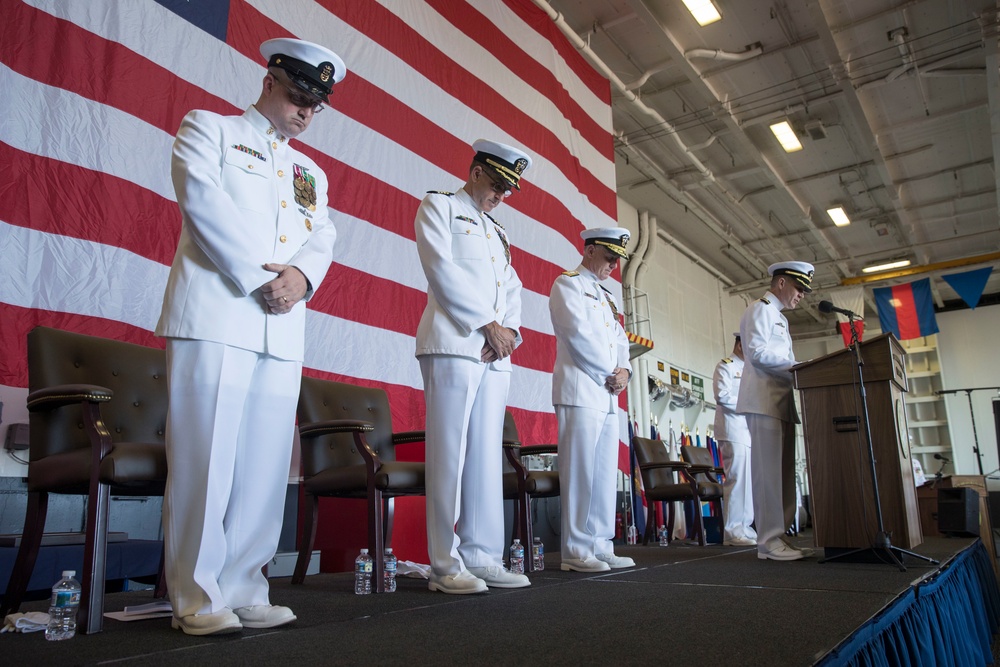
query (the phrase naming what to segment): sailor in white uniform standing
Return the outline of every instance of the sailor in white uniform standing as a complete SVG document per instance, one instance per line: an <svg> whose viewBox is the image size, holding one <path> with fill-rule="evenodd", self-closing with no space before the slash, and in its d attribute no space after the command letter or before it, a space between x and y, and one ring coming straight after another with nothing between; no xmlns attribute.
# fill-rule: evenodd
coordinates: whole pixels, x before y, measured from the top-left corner
<svg viewBox="0 0 1000 667"><path fill-rule="evenodd" d="M751 467L754 519L757 532L758 559L795 560L803 557L803 552L788 545L783 538L794 517L795 508L794 465L795 426L799 421L794 401L791 367L796 364L787 320L781 310L795 308L805 293L810 293L814 267L806 262L791 261L773 264L767 269L772 278L769 292L749 306L741 318L740 335L744 351L745 363L736 411L746 415L751 436Z"/></svg>
<svg viewBox="0 0 1000 667"><path fill-rule="evenodd" d="M474 155L465 185L456 193L428 192L416 213L415 228L418 253L428 284L428 301L416 333L416 355L420 363L426 406L426 501L428 550L431 568L429 589L452 594L481 593L491 587L514 588L531 585L527 576L506 571L502 562L505 547L502 484L502 445L503 423L512 368L510 355L521 342L521 282L513 269L506 229L489 214L519 187L520 179L531 163L530 157L515 147L480 139L473 144Z"/></svg>
<svg viewBox="0 0 1000 667"><path fill-rule="evenodd" d="M719 446L725 474L724 487L724 546L752 546L756 544L756 531L750 526L753 522L753 511L751 473L751 439L746 417L736 412L737 403L744 367L744 356L740 335L737 331L731 357L723 358L717 366L713 375L713 392L716 404L714 423L715 438Z"/></svg>
<svg viewBox="0 0 1000 667"><path fill-rule="evenodd" d="M327 177L312 160L287 144L307 128L346 71L343 61L325 46L285 38L265 41L259 48L268 65L259 99L240 116L221 116L208 111L191 111L183 120L173 146L171 173L183 224L155 333L166 338L169 402L166 435L168 473L163 512L166 580L173 609L173 627L196 636L283 625L297 618L288 607L270 605L268 582L260 570L276 552L282 522L304 348L305 303L325 279L337 233L327 214Z"/></svg>
<svg viewBox="0 0 1000 667"><path fill-rule="evenodd" d="M618 397L630 381L629 343L619 319L614 296L601 284L627 255L625 248L630 236L627 229L616 227L583 230L584 250L580 266L559 276L551 289L549 308L557 343L557 353L553 376L553 400L558 422L559 477L561 493L561 569L567 571L596 572L635 566L633 559L615 555L613 542L620 426L618 411Z"/></svg>

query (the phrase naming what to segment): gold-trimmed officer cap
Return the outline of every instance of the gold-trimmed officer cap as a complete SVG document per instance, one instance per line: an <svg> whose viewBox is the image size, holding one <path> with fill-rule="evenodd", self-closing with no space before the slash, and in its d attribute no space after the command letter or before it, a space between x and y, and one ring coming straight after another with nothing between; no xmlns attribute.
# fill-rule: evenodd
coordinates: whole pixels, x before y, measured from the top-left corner
<svg viewBox="0 0 1000 667"><path fill-rule="evenodd" d="M630 233L628 229L621 227L606 227L600 228L587 229L581 232L581 237L585 240L585 245L599 245L607 248L624 259L628 260L628 255L626 249L627 244L630 239Z"/></svg>
<svg viewBox="0 0 1000 667"><path fill-rule="evenodd" d="M340 82L346 74L346 66L337 54L323 46L302 40L287 38L277 38L264 41L260 47L260 52L267 61L267 67L277 67L283 69L295 85L324 103L328 103L333 85Z"/></svg>
<svg viewBox="0 0 1000 667"><path fill-rule="evenodd" d="M512 188L520 190L519 181L524 172L532 165L532 158L517 148L500 143L484 139L478 139L473 144L473 150L477 151L474 160L492 167Z"/></svg>
<svg viewBox="0 0 1000 667"><path fill-rule="evenodd" d="M811 284L814 273L814 267L811 263L796 261L790 261L775 263L768 267L768 272L771 277L785 275L790 277L807 293L812 291Z"/></svg>

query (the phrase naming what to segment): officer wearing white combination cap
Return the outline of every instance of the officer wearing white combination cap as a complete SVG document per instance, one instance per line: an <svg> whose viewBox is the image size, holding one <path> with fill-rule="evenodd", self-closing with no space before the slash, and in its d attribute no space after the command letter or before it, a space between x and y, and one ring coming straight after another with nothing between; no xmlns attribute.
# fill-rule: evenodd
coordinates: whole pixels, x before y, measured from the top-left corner
<svg viewBox="0 0 1000 667"><path fill-rule="evenodd" d="M791 261L773 264L767 269L772 278L769 292L748 307L741 319L740 334L746 360L736 411L746 415L751 437L751 468L754 517L757 534L758 559L795 560L803 558L803 552L788 545L784 540L786 529L791 525L795 509L794 466L795 425L799 422L794 402L791 368L795 363L788 323L781 310L795 308L805 293L810 293L814 267L806 262Z"/></svg>
<svg viewBox="0 0 1000 667"><path fill-rule="evenodd" d="M567 571L596 572L635 566L633 559L615 555L613 546L617 467L620 431L617 397L625 388L631 375L629 367L629 343L618 317L618 310L611 292L601 284L627 255L626 246L630 236L627 228L614 227L584 230L581 234L584 240L583 258L576 270L565 272L556 279L550 294L549 308L557 343L557 354L553 374L553 400L558 422L559 475L561 494L561 569Z"/></svg>
<svg viewBox="0 0 1000 667"><path fill-rule="evenodd" d="M714 436L719 446L725 475L724 489L724 546L752 546L756 544L756 532L751 526L753 519L750 448L751 438L745 415L736 413L736 409L744 367L744 355L740 335L737 331L731 357L724 358L718 363L713 376L713 392L716 404L714 423Z"/></svg>
<svg viewBox="0 0 1000 667"><path fill-rule="evenodd" d="M267 67L259 99L240 116L223 116L197 109L184 118L173 145L172 179L182 217L182 228L156 332L167 339L169 409L166 430L168 473L163 515L167 583L173 609L173 627L196 636L278 626L296 620L290 608L270 605L268 582L260 570L276 552L282 521L304 347L305 303L320 285L331 263L336 232L327 214L327 178L317 165L287 143L308 127L346 71L343 61L326 47L293 39L272 39L260 45Z"/></svg>
<svg viewBox="0 0 1000 667"><path fill-rule="evenodd" d="M416 213L415 228L418 253L428 284L428 302L417 329L415 352L421 366L426 406L426 490L428 549L431 569L429 589L452 594L481 593L489 587L515 588L531 585L526 575L507 572L502 563L504 551L502 477L502 430L512 367L510 356L521 342L521 283L513 267L506 229L489 214L517 189L523 173L530 167L531 158L515 147L480 139L473 144L474 154L466 183L457 193L429 192Z"/></svg>

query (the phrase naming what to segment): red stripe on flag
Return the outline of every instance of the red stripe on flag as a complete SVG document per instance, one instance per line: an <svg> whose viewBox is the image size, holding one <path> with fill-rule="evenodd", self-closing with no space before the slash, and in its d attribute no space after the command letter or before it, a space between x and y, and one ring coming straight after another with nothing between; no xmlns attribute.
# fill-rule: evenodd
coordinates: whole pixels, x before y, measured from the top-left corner
<svg viewBox="0 0 1000 667"><path fill-rule="evenodd" d="M161 349L165 347L165 342L149 331L123 322L96 317L56 312L34 308L25 308L0 302L0 344L0 378L6 386L28 388L27 353L27 334L37 326L44 326Z"/></svg>
<svg viewBox="0 0 1000 667"><path fill-rule="evenodd" d="M892 286L893 304L896 314L901 340L916 338L921 336L920 325L911 283Z"/></svg>
<svg viewBox="0 0 1000 667"><path fill-rule="evenodd" d="M485 83L446 56L424 37L378 3L353 0L319 0L319 4L387 50L397 55L429 80L479 114L512 133L530 149L545 157L559 168L562 173L588 195L592 202L609 216L617 217L615 191L579 165L578 161L550 130ZM604 155L609 155L610 135L606 132L599 136L584 134L584 138Z"/></svg>
<svg viewBox="0 0 1000 667"><path fill-rule="evenodd" d="M548 15L544 12L531 0L504 0L505 4L527 24L548 41L554 49L599 100L610 106L611 102L611 92L607 79L593 68L566 38Z"/></svg>
<svg viewBox="0 0 1000 667"><path fill-rule="evenodd" d="M162 264L169 265L175 252L180 228L180 216L175 203L165 199L153 192L119 178L66 163L23 152L0 141L0 181L18 195L0 197L0 219L17 226L119 247ZM36 203L45 201L45 211L40 215ZM58 196L54 196L53 184L58 184Z"/></svg>
<svg viewBox="0 0 1000 667"><path fill-rule="evenodd" d="M309 303L310 309L377 328L388 330L411 336L415 335L419 321L427 302L426 294L421 291L367 274L347 266L334 264L323 283ZM511 360L517 365L551 374L555 358L555 340L554 336L522 327L523 342L514 353Z"/></svg>
<svg viewBox="0 0 1000 667"><path fill-rule="evenodd" d="M356 121L389 138L464 182L472 159L471 147L357 74L349 74L331 97L331 106ZM394 216L385 216L381 191L373 195L373 190L392 187L377 180L372 185L370 175L331 158L327 164L317 156L323 153L297 142L294 146L314 159L325 171L338 194L337 201L331 193L331 205L351 214L389 229ZM574 217L564 203L543 189L530 186L530 173L525 188L505 203L556 230L575 245L579 242L579 233L585 225ZM260 60L259 43L277 32L285 34L283 28L244 3L234 3L230 16L230 27L241 26L227 40L232 47L251 59ZM557 164L572 182L576 173L589 174L580 164ZM574 184L589 195L606 187L595 179L594 183L582 182ZM502 117L495 120L502 127L513 127L513 119ZM453 183L427 183L428 190L458 185ZM407 26L396 27L404 33L395 37L400 39L413 31ZM469 103L464 95L457 95L459 99ZM364 209L378 209L374 215ZM403 214L395 220L408 220ZM617 216L616 209L608 215ZM367 26L354 25L360 30ZM413 212L407 222L412 223Z"/></svg>

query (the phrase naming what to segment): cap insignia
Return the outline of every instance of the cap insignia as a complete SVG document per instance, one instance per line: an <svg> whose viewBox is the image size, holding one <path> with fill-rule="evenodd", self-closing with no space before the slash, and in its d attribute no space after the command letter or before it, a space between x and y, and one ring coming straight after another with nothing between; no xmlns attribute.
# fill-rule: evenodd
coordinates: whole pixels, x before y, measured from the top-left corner
<svg viewBox="0 0 1000 667"><path fill-rule="evenodd" d="M332 64L327 62L322 64L320 71L320 79L323 83L327 83L330 79L333 72L333 68Z"/></svg>
<svg viewBox="0 0 1000 667"><path fill-rule="evenodd" d="M519 176L526 168L529 162L524 158L520 158L515 161L514 166L514 170Z"/></svg>

